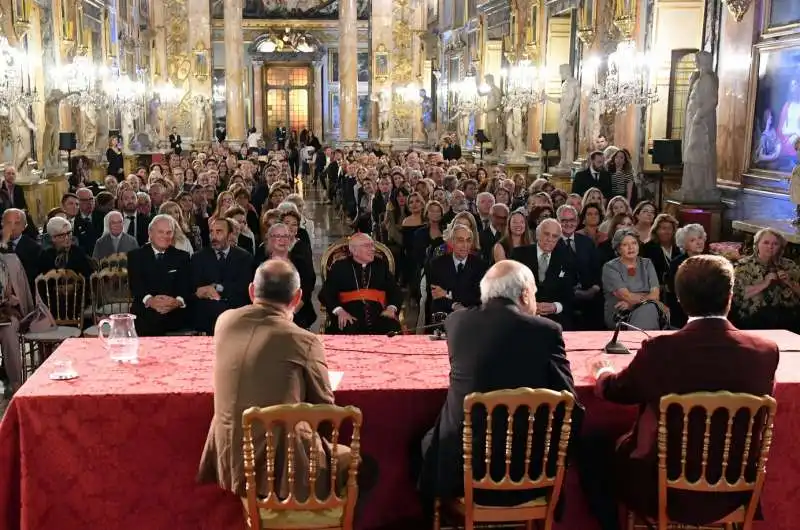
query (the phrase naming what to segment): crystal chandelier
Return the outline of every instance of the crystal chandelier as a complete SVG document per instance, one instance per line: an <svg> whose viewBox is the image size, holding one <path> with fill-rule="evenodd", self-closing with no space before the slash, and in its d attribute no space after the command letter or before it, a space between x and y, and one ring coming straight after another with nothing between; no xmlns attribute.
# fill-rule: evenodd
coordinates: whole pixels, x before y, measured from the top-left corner
<svg viewBox="0 0 800 530"><path fill-rule="evenodd" d="M175 109L180 106L185 92L180 88L176 86L170 81L156 88L156 93L158 94L160 103L166 107L166 108Z"/></svg>
<svg viewBox="0 0 800 530"><path fill-rule="evenodd" d="M546 78L544 70L536 66L531 60L524 58L519 61L503 72L505 79L505 93L503 103L504 107L509 108L526 108L533 104L543 101L544 89L544 82Z"/></svg>
<svg viewBox="0 0 800 530"><path fill-rule="evenodd" d="M23 79L23 66L26 62L22 53L17 49L11 46L5 37L0 36L0 107L7 109L17 106L26 108L38 99L35 92L31 93L25 89Z"/></svg>
<svg viewBox="0 0 800 530"><path fill-rule="evenodd" d="M106 80L105 87L109 105L123 113L138 114L143 108L143 99L145 95L145 84L141 81L136 81L132 79L126 74L120 74L117 70Z"/></svg>
<svg viewBox="0 0 800 530"><path fill-rule="evenodd" d="M471 66L463 80L455 83L452 91L456 98L456 106L459 113L471 114L478 110L480 103L480 96L476 73L474 67Z"/></svg>
<svg viewBox="0 0 800 530"><path fill-rule="evenodd" d="M95 65L90 57L83 55L75 56L71 63L64 65L57 70L55 75L57 86L68 95L65 100L74 107L82 107L89 106L97 108L108 105L108 98L104 88L104 77L108 73Z"/></svg>
<svg viewBox="0 0 800 530"><path fill-rule="evenodd" d="M606 77L602 82L596 83L593 92L593 97L604 105L607 110L620 112L624 112L630 106L643 108L651 105L658 101L658 95L656 91L650 88L650 58L647 54L637 51L635 42L631 39L626 39L618 43L616 51L608 57Z"/></svg>

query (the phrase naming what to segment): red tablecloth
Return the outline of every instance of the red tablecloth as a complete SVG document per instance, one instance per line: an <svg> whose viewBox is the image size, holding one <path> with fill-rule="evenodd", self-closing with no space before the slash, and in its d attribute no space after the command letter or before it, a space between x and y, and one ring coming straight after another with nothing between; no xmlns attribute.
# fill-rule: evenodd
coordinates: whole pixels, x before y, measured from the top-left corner
<svg viewBox="0 0 800 530"><path fill-rule="evenodd" d="M98 339L78 339L65 342L13 399L0 426L0 528L34 530L49 529L241 530L243 525L239 500L211 485L196 485L194 477L213 411L212 338L142 339L139 365L114 365ZM448 362L445 343L421 337L323 337L330 369L345 372L336 394L337 403L358 405L365 415L362 449L377 459L380 467L380 484L370 496L363 522L364 528L406 527L401 519L417 514L419 509L409 472L408 457L411 443L433 424L443 402L448 382ZM778 331L763 333L778 342L784 352L777 376L779 411L763 505L767 520L758 529L792 530L800 516L795 496L800 487L800 356L800 336ZM608 339L608 332L566 333L565 338L581 400L587 406L587 422L621 432L630 425L634 411L602 402L592 396L587 367ZM565 520L557 527L562 530L594 530L571 469ZM74 381L56 382L47 378L53 361L71 358L81 376ZM634 333L623 333L624 340L634 349L642 338ZM630 363L631 355L612 357L618 368Z"/></svg>

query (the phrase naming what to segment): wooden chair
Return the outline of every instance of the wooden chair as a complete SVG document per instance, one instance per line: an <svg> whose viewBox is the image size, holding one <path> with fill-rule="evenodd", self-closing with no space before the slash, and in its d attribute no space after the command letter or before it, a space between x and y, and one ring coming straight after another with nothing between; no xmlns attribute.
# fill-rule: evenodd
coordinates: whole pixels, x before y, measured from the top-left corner
<svg viewBox="0 0 800 530"><path fill-rule="evenodd" d="M60 343L67 339L80 337L83 323L86 289L85 280L83 276L69 269L53 269L44 274L40 274L35 281L36 291L42 296L44 304L48 307L56 323L56 328L41 332L28 332L20 337L21 342L23 378L37 368L52 352Z"/></svg>
<svg viewBox="0 0 800 530"><path fill-rule="evenodd" d="M681 395L671 394L661 398L658 441L658 521L643 521L628 510L627 529L632 530L642 523L644 527L666 530L676 524L670 521L668 516L667 493L669 489L699 492L728 493L751 492L750 502L723 518L702 528L715 528L751 530L766 476L766 465L772 441L774 419L777 407L776 400L769 396L724 392L701 392ZM680 458L680 475L672 480L668 475L668 463L679 457L674 450L668 451L669 430L667 421L668 413L677 407L682 416L682 424ZM695 482L687 478L687 453L689 447L696 448L702 447L701 474ZM720 418L713 421L727 421L724 442L711 444L712 418ZM742 431L744 439L740 450L732 454L733 443L737 438L734 429L737 418L747 421L747 431ZM705 429L698 429L696 433L690 433L689 416L696 409L703 411ZM728 464L733 457L742 460L735 483L728 482ZM719 443L723 444L721 461L709 464L709 453L714 444L718 450ZM755 473L750 480L745 472L751 466L755 466ZM710 482L709 476L720 478L715 482Z"/></svg>
<svg viewBox="0 0 800 530"><path fill-rule="evenodd" d="M97 337L99 332L98 323L112 314L129 313L133 301L129 289L127 268L106 268L92 274L90 278L91 298L92 303L90 307L93 325L83 330L83 337Z"/></svg>
<svg viewBox="0 0 800 530"><path fill-rule="evenodd" d="M346 258L350 256L349 249L349 243L350 237L346 236L331 244L322 255L320 263L320 272L323 284L326 281L327 275L333 265L338 261ZM375 258L385 260L391 273L395 275L395 263L394 258L389 248L379 242L375 241ZM319 333L324 333L327 326L329 316L324 306L320 304L320 311L321 323Z"/></svg>
<svg viewBox="0 0 800 530"><path fill-rule="evenodd" d="M571 433L571 417L575 402L571 393L564 391L560 392L544 389L519 388L485 393L472 393L464 399L463 451L464 455L464 497L446 502L437 499L435 503L434 530L441 530L441 509L463 521L464 530L472 530L476 523L524 523L527 530L532 530L534 521L544 521L544 530L552 530L554 513L562 488L566 467L567 448ZM499 407L507 410L507 425L505 441L505 474L500 482L493 480L490 473L492 457L492 414ZM492 506L477 504L474 500L475 489L514 492L547 488L549 492L536 499L514 506ZM486 410L485 459L486 472L483 477L475 478L473 468L473 408L480 406ZM527 409L527 433L525 446L524 471L518 481L511 477L514 418L521 409ZM541 455L541 473L536 477L532 476L532 462L538 461L537 456L532 454L536 443L534 431L537 416L544 407L548 410ZM548 476L552 457L551 443L557 439L557 456L554 476ZM557 421L557 414L562 414L560 425L554 426Z"/></svg>
<svg viewBox="0 0 800 530"><path fill-rule="evenodd" d="M360 458L360 435L363 417L360 410L351 406L301 404L279 405L262 408L252 407L244 411L242 419L244 467L247 494L242 500L248 528L255 530L270 529L331 529L352 530L353 526L355 505L358 494L357 477ZM327 498L319 498L317 481L321 476L320 460L329 456L314 443L310 443L307 480L308 496L305 500L298 500L297 493L295 442L297 438L295 427L299 424L306 424L316 434L322 426L332 426L331 447L330 455L336 455L341 427L352 423L352 439L350 447L352 459L348 468L346 485L341 491L337 485L337 458L332 456L327 467L330 471ZM259 497L256 476L254 424L265 433L265 476L266 497ZM283 449L287 472L288 496L282 499L276 489L276 459L278 447Z"/></svg>
<svg viewBox="0 0 800 530"><path fill-rule="evenodd" d="M114 253L98 261L97 270L101 271L107 269L127 269L127 253Z"/></svg>

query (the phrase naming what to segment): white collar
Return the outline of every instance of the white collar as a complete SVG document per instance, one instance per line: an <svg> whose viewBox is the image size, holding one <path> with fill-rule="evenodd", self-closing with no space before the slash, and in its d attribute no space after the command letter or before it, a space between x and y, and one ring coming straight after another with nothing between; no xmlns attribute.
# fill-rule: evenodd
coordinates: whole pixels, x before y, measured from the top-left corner
<svg viewBox="0 0 800 530"><path fill-rule="evenodd" d="M687 323L700 320L708 319L712 319L727 320L727 316L723 315L709 315L707 316L698 316L688 317L687 322Z"/></svg>
<svg viewBox="0 0 800 530"><path fill-rule="evenodd" d="M452 257L453 257L453 261L455 266L458 267L459 264L464 265L466 264L467 258L461 259L457 258L455 254L453 254Z"/></svg>
<svg viewBox="0 0 800 530"><path fill-rule="evenodd" d="M536 244L537 252L537 259L541 259L542 255L547 255L548 259L552 256L552 252L546 252L537 245Z"/></svg>

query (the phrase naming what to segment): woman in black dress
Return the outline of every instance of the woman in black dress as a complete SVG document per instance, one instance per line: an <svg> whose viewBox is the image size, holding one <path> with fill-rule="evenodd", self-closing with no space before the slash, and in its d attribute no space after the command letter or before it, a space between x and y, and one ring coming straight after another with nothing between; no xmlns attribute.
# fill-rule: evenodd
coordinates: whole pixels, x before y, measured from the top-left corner
<svg viewBox="0 0 800 530"><path fill-rule="evenodd" d="M119 177L120 176L124 176L124 165L123 156L119 144L119 139L116 135L110 138L110 147L107 149L106 156L108 164L107 174Z"/></svg>

